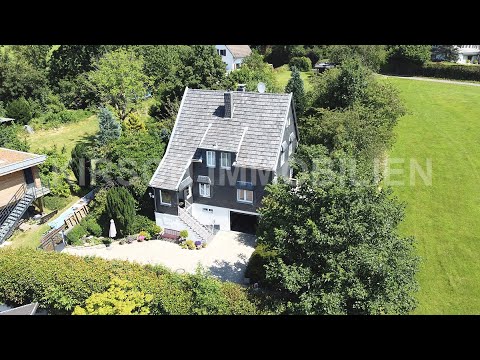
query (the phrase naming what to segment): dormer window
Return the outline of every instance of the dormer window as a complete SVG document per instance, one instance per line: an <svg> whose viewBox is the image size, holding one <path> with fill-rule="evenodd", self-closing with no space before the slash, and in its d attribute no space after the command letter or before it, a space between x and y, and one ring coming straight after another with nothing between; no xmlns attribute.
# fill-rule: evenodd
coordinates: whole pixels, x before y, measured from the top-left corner
<svg viewBox="0 0 480 360"><path fill-rule="evenodd" d="M215 151L206 151L207 167L213 167L213 169L216 165L215 158Z"/></svg>
<svg viewBox="0 0 480 360"><path fill-rule="evenodd" d="M226 169L231 169L231 154L229 153L222 152L221 155L221 168Z"/></svg>

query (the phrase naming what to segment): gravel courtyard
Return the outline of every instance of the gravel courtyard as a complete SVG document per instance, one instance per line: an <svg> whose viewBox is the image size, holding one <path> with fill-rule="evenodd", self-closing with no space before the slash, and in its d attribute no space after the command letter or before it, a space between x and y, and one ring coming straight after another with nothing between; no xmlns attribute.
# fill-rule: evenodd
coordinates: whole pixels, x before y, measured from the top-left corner
<svg viewBox="0 0 480 360"><path fill-rule="evenodd" d="M193 250L181 249L179 245L159 240L154 240L121 245L114 243L108 249L102 245L94 248L82 248L66 247L61 252L82 256L97 256L107 259L116 259L127 260L143 264L159 264L167 267L174 271L194 273L198 263L209 270L213 276L225 281L230 281L238 283L243 283L245 269L249 259L254 250L256 238L252 235L234 232L219 231L207 247L200 250Z"/></svg>

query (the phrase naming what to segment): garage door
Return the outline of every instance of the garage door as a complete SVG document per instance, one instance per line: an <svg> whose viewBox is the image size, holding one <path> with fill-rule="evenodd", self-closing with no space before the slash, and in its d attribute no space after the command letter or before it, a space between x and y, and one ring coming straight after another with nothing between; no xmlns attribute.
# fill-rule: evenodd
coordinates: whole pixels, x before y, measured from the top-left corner
<svg viewBox="0 0 480 360"><path fill-rule="evenodd" d="M230 215L230 225L231 231L235 231L252 234L255 234L258 224L258 216L235 212L231 210Z"/></svg>

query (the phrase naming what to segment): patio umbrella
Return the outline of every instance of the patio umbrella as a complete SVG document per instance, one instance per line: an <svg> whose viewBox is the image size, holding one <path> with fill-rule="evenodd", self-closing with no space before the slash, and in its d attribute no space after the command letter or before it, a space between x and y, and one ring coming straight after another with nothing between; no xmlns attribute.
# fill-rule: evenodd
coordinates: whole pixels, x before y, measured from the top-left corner
<svg viewBox="0 0 480 360"><path fill-rule="evenodd" d="M115 224L113 219L111 219L110 222L109 237L112 238L116 237L117 233Z"/></svg>

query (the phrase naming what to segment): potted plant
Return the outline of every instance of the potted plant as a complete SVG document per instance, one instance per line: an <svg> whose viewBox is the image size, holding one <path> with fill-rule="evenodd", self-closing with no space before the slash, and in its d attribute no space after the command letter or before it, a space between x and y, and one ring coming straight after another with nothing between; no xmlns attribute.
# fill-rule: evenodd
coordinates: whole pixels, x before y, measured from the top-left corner
<svg viewBox="0 0 480 360"><path fill-rule="evenodd" d="M144 235L140 235L140 233L137 237L137 241L139 242L143 242L145 238L145 237Z"/></svg>
<svg viewBox="0 0 480 360"><path fill-rule="evenodd" d="M106 247L110 247L111 242L112 244L112 239L110 238L105 238L102 240Z"/></svg>
<svg viewBox="0 0 480 360"><path fill-rule="evenodd" d="M183 230L179 232L181 233L179 234L181 239L184 240L186 240L188 236L188 232L187 230Z"/></svg>
<svg viewBox="0 0 480 360"><path fill-rule="evenodd" d="M195 240L195 245L197 250L200 250L202 245L202 242L197 240L196 242Z"/></svg>

